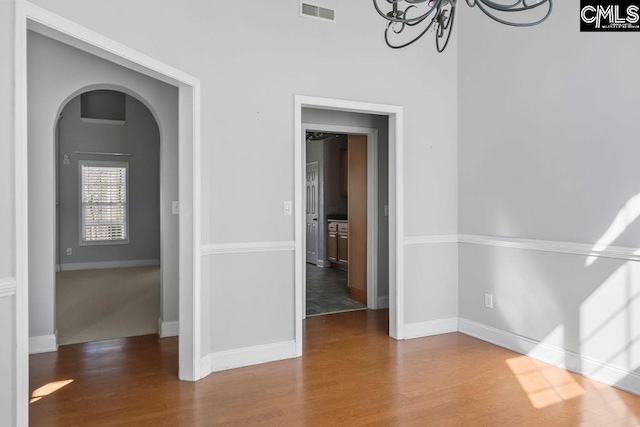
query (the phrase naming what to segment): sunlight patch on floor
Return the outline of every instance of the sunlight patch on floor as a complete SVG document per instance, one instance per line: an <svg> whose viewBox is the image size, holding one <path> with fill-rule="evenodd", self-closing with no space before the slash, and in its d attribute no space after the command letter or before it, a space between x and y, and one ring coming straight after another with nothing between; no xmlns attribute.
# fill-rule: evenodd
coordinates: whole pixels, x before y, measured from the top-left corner
<svg viewBox="0 0 640 427"><path fill-rule="evenodd" d="M584 395L585 392L581 385L574 379L570 373L562 369L536 361L526 356L519 356L505 361L517 379L520 385L534 407L539 409Z"/></svg>
<svg viewBox="0 0 640 427"><path fill-rule="evenodd" d="M51 382L37 389L33 392L30 400L30 404L34 403L68 385L75 380L71 379L70 380L66 380Z"/></svg>

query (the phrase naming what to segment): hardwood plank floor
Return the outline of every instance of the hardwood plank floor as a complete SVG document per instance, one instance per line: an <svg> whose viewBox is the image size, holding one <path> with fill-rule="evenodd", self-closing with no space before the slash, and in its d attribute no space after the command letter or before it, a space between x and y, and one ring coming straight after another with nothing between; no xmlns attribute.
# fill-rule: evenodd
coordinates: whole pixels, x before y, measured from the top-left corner
<svg viewBox="0 0 640 427"><path fill-rule="evenodd" d="M61 347L58 352L31 356L30 390L35 396L30 406L31 424L35 426L113 425L170 426L259 425L438 425L617 426L640 425L640 397L629 394L464 335L455 333L397 343L387 337L388 312L358 311L308 319L305 324L305 357L212 374L196 384L177 381L177 338L161 339L154 335Z"/></svg>

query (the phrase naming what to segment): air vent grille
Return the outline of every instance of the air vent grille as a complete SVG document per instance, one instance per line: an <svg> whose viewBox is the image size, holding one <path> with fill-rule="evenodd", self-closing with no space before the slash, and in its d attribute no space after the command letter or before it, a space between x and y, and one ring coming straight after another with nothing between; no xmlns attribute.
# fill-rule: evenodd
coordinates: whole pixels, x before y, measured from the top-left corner
<svg viewBox="0 0 640 427"><path fill-rule="evenodd" d="M309 17L323 20L333 22L335 22L335 10L315 5L309 3L301 2L301 15L305 17Z"/></svg>

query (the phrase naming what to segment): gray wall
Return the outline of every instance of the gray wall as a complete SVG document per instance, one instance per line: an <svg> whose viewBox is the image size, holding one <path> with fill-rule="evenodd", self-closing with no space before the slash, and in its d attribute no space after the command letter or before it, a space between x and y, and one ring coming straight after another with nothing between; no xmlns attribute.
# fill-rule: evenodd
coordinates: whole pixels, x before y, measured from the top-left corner
<svg viewBox="0 0 640 427"><path fill-rule="evenodd" d="M14 107L13 82L14 58L14 1L0 0L0 70L0 152L4 153L0 158L0 197L6 202L0 204L0 280L15 277L16 271L15 258L14 211L15 207L14 176ZM3 344L0 348L0 425L11 426L15 424L15 396L16 374L15 300L14 296L0 297L0 340Z"/></svg>
<svg viewBox="0 0 640 427"><path fill-rule="evenodd" d="M163 233L161 253L162 301L162 320L167 321L178 320L178 217L171 214L171 200L177 200L177 131L177 92L176 88L116 65L34 33L30 33L28 41L29 125L29 279L29 323L30 337L52 335L55 330L55 261L56 255L55 230L55 124L57 116L67 102L82 92L98 88L116 89L134 95L145 101L157 119L160 129L160 156L162 176L161 217Z"/></svg>
<svg viewBox="0 0 640 427"><path fill-rule="evenodd" d="M377 208L378 220L378 296L389 296L389 225L388 218L384 214L384 206L389 204L388 199L389 192L388 163L388 139L389 134L387 117L374 115L342 112L308 108L303 108L302 120L303 124L320 124L372 128L378 130L378 204ZM340 159L333 150L333 164ZM329 204L327 199L324 204Z"/></svg>
<svg viewBox="0 0 640 427"><path fill-rule="evenodd" d="M60 230L59 256L63 270L65 264L133 260L160 260L160 176L159 165L160 143L159 129L152 114L146 106L134 98L126 95L126 125L117 125L82 122L80 115L80 96L75 97L66 106L58 123L59 147L58 159ZM79 164L80 160L113 161L129 163L129 244L119 245L79 246ZM132 154L132 157L123 157L77 154L75 151L125 153ZM64 154L69 156L70 164L66 165L63 161ZM72 248L72 255L68 256L65 252L66 248Z"/></svg>
<svg viewBox="0 0 640 427"><path fill-rule="evenodd" d="M234 5L234 13L244 18L241 26L219 13L217 4L197 0L186 5L166 0L114 1L90 4L83 0L33 1L37 5L202 79L202 179L202 244L249 242L293 241L294 217L282 215L282 201L294 199L294 164L293 159L294 93L404 106L404 129L405 235L413 237L457 233L457 76L456 34L445 54L438 54L430 43L420 43L400 52L388 49L383 42L384 23L367 0L342 1L324 0L323 5L336 8L339 19L335 25L300 17L298 0L282 0L275 9L270 2L252 0ZM293 287L293 253L284 252L272 254L241 254L203 257L203 303L202 354L237 348L238 344L252 345L293 339L294 310ZM406 313L406 322L427 321L457 315L457 254L452 250L433 250L433 245L412 245L406 262L405 301L417 301ZM40 103L48 121L37 127L43 140L51 139L55 111L74 90L69 79L82 84L96 84L113 74L113 67L94 58L98 64L86 78L67 64L69 53L49 54L49 46L33 51L30 62L64 82L31 88L30 95L55 93L53 102ZM9 18L1 29L1 39L9 58L14 46ZM260 280L251 281L245 265L257 258L263 268ZM13 246L0 247L0 264L12 268ZM34 278L32 284L47 299L54 297L44 284L52 277ZM39 266L53 273L53 238L42 246L52 260ZM416 271L416 264L450 269L450 275ZM52 334L52 324L32 322L32 334ZM13 68L0 67L2 86L12 87ZM268 295L270 303L253 307L246 304L248 296ZM52 319L52 312L35 300L30 309ZM160 90L145 92L145 99L158 101ZM3 99L7 114L2 119L10 121L12 106ZM5 224L12 224L10 212L1 210L6 218ZM269 317L273 312L284 315L285 321ZM13 191L8 189L5 200L13 200ZM262 212L260 220L254 219L257 208ZM11 166L1 173L11 176ZM161 135L167 131L161 119Z"/></svg>
<svg viewBox="0 0 640 427"><path fill-rule="evenodd" d="M611 229L609 245L640 247L640 225L637 198L640 188L637 100L640 96L640 87L634 83L640 74L640 47L637 37L626 34L579 33L579 10L575 2L555 2L552 17L540 27L518 30L494 24L475 9L461 8L459 24L459 213L460 233L581 243L594 245ZM548 253L462 244L460 248L460 316L491 326L548 343L639 373L640 322L638 263L600 258L589 260L584 256ZM483 308L483 292L494 292L494 311Z"/></svg>

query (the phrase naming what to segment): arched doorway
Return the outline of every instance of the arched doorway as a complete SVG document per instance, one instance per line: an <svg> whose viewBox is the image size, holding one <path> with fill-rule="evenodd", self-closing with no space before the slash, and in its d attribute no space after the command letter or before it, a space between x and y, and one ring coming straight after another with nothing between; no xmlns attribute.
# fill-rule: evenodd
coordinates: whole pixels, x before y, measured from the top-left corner
<svg viewBox="0 0 640 427"><path fill-rule="evenodd" d="M56 243L56 299L55 318L58 345L72 344L158 333L161 295L160 272L160 128L152 112L139 98L112 87L99 89L93 87L65 101L56 125Z"/></svg>

